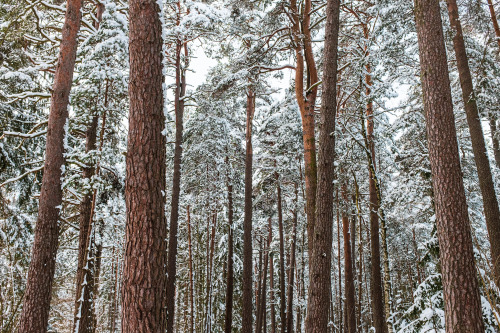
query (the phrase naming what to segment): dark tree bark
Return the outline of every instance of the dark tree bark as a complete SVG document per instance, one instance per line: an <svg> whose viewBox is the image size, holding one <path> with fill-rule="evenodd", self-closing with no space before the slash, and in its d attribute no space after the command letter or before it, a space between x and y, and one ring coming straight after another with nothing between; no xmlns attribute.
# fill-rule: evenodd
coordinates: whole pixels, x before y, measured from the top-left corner
<svg viewBox="0 0 500 333"><path fill-rule="evenodd" d="M188 261L189 271L189 298L190 308L189 329L189 333L194 333L194 291L193 264L192 245L191 226L190 211L190 207L188 204L187 209L187 213L188 235L188 247L189 257Z"/></svg>
<svg viewBox="0 0 500 333"><path fill-rule="evenodd" d="M126 177L125 194L127 223L123 275L122 306L122 333L140 332L145 333L150 332L159 333L164 331L166 324L166 279L165 268L167 263L166 252L166 221L164 211L165 204L166 142L163 132L165 127L165 118L163 110L162 37L162 29L159 15L161 10L155 0L130 0L129 5L129 15L130 23L129 38L130 70L129 93L130 102L129 121L128 148L126 158Z"/></svg>
<svg viewBox="0 0 500 333"><path fill-rule="evenodd" d="M78 260L76 279L76 296L74 314L74 322L73 331L85 333L90 333L94 331L94 318L92 308L92 296L95 292L94 287L94 260L86 260L94 256L89 254L93 251L91 238L93 214L95 207L95 191L88 190L85 194L79 208L79 237ZM99 115L96 111L86 131L86 154L96 149L97 131ZM89 181L96 172L96 167L92 163L90 166L83 169L83 177ZM98 30L105 7L100 2L97 6L96 20L94 25ZM107 96L108 83L106 82L106 89L105 93ZM82 284L86 281L85 285Z"/></svg>
<svg viewBox="0 0 500 333"><path fill-rule="evenodd" d="M247 115L246 122L246 147L245 170L245 192L243 232L243 265L242 310L242 333L251 333L253 330L253 319L252 282L252 164L253 160L252 141L252 126L255 107L255 96L251 86L247 92L247 102L246 111Z"/></svg>
<svg viewBox="0 0 500 333"><path fill-rule="evenodd" d="M492 263L496 284L500 286L500 213L487 151L475 96L471 74L460 20L456 0L447 0L448 11L451 27L454 33L453 37L453 41L463 98L467 121L471 137L474 158L478 174L480 188L483 200L483 206L488 234L489 235Z"/></svg>
<svg viewBox="0 0 500 333"><path fill-rule="evenodd" d="M343 234L344 244L344 263L345 285L344 283L345 290L346 304L345 308L346 312L346 319L345 324L347 333L354 333L357 331L356 326L356 312L355 291L354 280L355 274L353 271L353 264L351 242L351 238L349 230L349 220L347 210L345 206L342 215ZM347 196L347 185L343 183L342 189L342 193L344 201L344 205L347 206L348 201Z"/></svg>
<svg viewBox="0 0 500 333"><path fill-rule="evenodd" d="M228 247L227 270L226 296L225 317L225 333L231 333L233 312L234 271L233 266L233 199L233 186L229 182L228 178L227 194L228 198ZM226 162L228 159L226 156Z"/></svg>
<svg viewBox="0 0 500 333"><path fill-rule="evenodd" d="M181 59L183 49L187 59L187 47L181 40L177 39L176 44L175 72L176 82L174 101L175 115L176 116L175 125L176 131L175 136L175 140L172 188L172 195L169 236L168 251L167 274L167 333L174 333L175 309L175 289L176 273L177 240L179 212L180 187L181 175L182 151L183 129L184 98L186 87L185 69L182 68Z"/></svg>
<svg viewBox="0 0 500 333"><path fill-rule="evenodd" d="M420 64L430 161L433 180L438 237L439 242L444 294L446 332L484 332L481 310L481 305L475 266L471 233L460 163L446 54L439 3L432 0L415 0L415 13L420 55Z"/></svg>
<svg viewBox="0 0 500 333"><path fill-rule="evenodd" d="M333 183L334 165L333 157L335 153L335 140L334 136L337 99L337 56L339 24L340 0L328 0L326 12L327 16L325 38L323 91L320 126L318 162L318 183L316 201L316 214L314 231L309 240L312 245L310 255L310 280L307 317L306 322L306 332L327 332L331 287L333 212Z"/></svg>
<svg viewBox="0 0 500 333"><path fill-rule="evenodd" d="M288 300L286 317L287 321L286 328L286 332L291 333L293 332L293 305L294 283L294 278L296 262L296 256L297 226L298 218L297 214L298 196L298 187L296 182L295 185L295 205L293 213L292 240L290 248L290 264L288 277L288 281L287 302Z"/></svg>
<svg viewBox="0 0 500 333"><path fill-rule="evenodd" d="M34 235L34 242L21 315L19 321L18 332L27 333L42 333L47 331L48 320L50 307L52 286L54 274L59 232L59 220L62 201L62 167L65 161L64 154L64 146L65 126L68 116L69 95L71 90L78 40L78 32L80 28L82 0L68 0L64 24L62 30L62 37L52 92L46 142L46 155L40 195L37 220Z"/></svg>
<svg viewBox="0 0 500 333"><path fill-rule="evenodd" d="M277 331L275 306L274 301L275 303L274 286L274 261L273 254L271 251L269 254L269 271L270 293L270 304L271 326L271 333L276 333Z"/></svg>
<svg viewBox="0 0 500 333"><path fill-rule="evenodd" d="M278 173L275 174L277 185L277 205L278 215L279 237L279 241L280 259L279 263L280 267L280 315L281 329L282 333L286 333L286 302L285 273L285 264L284 266L285 259L284 242L283 221L282 202L281 187Z"/></svg>

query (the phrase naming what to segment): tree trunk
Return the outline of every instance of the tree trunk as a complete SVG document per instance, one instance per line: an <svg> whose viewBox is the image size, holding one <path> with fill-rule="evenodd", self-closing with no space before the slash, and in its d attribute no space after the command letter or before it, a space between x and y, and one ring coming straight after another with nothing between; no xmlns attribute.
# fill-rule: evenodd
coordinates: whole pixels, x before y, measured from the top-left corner
<svg viewBox="0 0 500 333"><path fill-rule="evenodd" d="M446 332L484 332L481 309L481 305L474 259L471 233L460 163L446 54L439 3L432 0L415 0L415 13L420 56L420 64L430 161L433 180L438 237L440 248L440 258L442 271L445 308Z"/></svg>
<svg viewBox="0 0 500 333"><path fill-rule="evenodd" d="M321 109L318 162L318 183L316 201L316 214L313 234L309 234L310 259L310 280L307 317L306 322L306 332L310 333L317 332L326 332L328 328L328 320L331 286L332 250L333 215L333 186L334 164L333 157L335 153L335 126L337 90L337 56L339 24L340 0L327 0L327 18L325 36L323 91L323 97Z"/></svg>
<svg viewBox="0 0 500 333"><path fill-rule="evenodd" d="M243 232L243 270L242 315L242 333L251 333L253 329L253 319L252 282L252 161L253 157L252 146L252 125L255 108L255 97L251 86L247 92L247 102L246 111L247 115L246 122L246 147L245 170L245 194Z"/></svg>
<svg viewBox="0 0 500 333"><path fill-rule="evenodd" d="M456 0L447 0L448 11L451 27L454 33L453 38L453 42L457 63L465 110L470 133L475 162L478 174L480 188L483 200L483 206L488 234L489 236L493 269L497 286L500 286L500 213L487 151L475 96L471 74L460 20Z"/></svg>
<svg viewBox="0 0 500 333"><path fill-rule="evenodd" d="M275 306L274 301L275 303L274 288L274 263L273 254L271 251L269 254L269 271L270 293L270 304L271 326L271 333L276 333L276 321ZM285 326L285 330L286 328L286 324L287 323L281 324Z"/></svg>
<svg viewBox="0 0 500 333"><path fill-rule="evenodd" d="M81 14L82 0L68 0L64 25L62 29L62 37L54 80L46 141L46 150L43 175L39 201L38 216L35 228L31 262L29 268L26 288L22 310L18 326L18 332L29 333L42 333L47 331L53 278L54 277L59 231L59 220L62 201L62 167L65 161L64 154L64 140L68 114L69 96L72 84L79 32L81 21Z"/></svg>
<svg viewBox="0 0 500 333"><path fill-rule="evenodd" d="M498 137L496 120L494 116L490 114L489 113L488 118L489 124L493 146L494 157L497 168L500 168L500 143Z"/></svg>
<svg viewBox="0 0 500 333"><path fill-rule="evenodd" d="M233 298L234 284L233 255L233 196L233 186L229 184L229 178L228 181L227 191L228 201L228 247L227 270L227 281L225 315L225 333L231 333L232 324ZM228 160L226 157L226 161Z"/></svg>
<svg viewBox="0 0 500 333"><path fill-rule="evenodd" d="M189 333L194 333L194 289L193 282L194 284L193 273L193 266L192 243L192 238L190 212L190 207L188 204L187 209L187 214L188 236L188 251L189 259L188 257L189 275L189 298L190 308L189 329Z"/></svg>
<svg viewBox="0 0 500 333"><path fill-rule="evenodd" d="M342 187L342 191L344 202L344 207L342 215L343 234L344 244L344 262L345 278L346 316L346 320L345 324L347 333L356 333L356 310L355 293L353 265L351 242L351 238L349 230L349 219L347 213L348 196L347 195L347 185L344 183Z"/></svg>
<svg viewBox="0 0 500 333"><path fill-rule="evenodd" d="M94 292L93 278L94 274L94 262L89 260L89 254L92 250L93 245L90 240L91 236L92 228L93 213L95 209L95 191L88 189L83 198L79 208L79 237L78 260L76 279L76 296L74 314L74 322L73 331L85 333L90 333L94 331L93 325L94 321L92 310L92 301L91 296ZM96 111L86 131L86 145L85 149L87 154L92 151L96 150L97 131L99 115ZM83 168L83 177L90 183L90 178L96 174L96 169L92 161L89 167ZM97 11L96 20L94 25L97 31L102 19L102 15L105 7L100 2L97 6ZM107 95L108 85L106 80L106 90L105 94Z"/></svg>
<svg viewBox="0 0 500 333"><path fill-rule="evenodd" d="M165 268L167 263L166 252L166 221L164 211L165 204L166 142L163 132L165 127L165 119L163 107L162 40L162 31L159 4L153 0L130 0L129 5L130 28L129 33L130 75L129 92L130 102L128 148L126 158L126 180L125 193L127 221L122 289L122 332L151 332L158 333L164 331L166 324L166 279Z"/></svg>
<svg viewBox="0 0 500 333"><path fill-rule="evenodd" d="M490 14L494 29L497 42L499 49L500 52L500 29L496 15L493 3L492 4L492 0L487 0Z"/></svg>
<svg viewBox="0 0 500 333"><path fill-rule="evenodd" d="M281 187L279 181L279 176L277 172L275 175L277 183L277 205L278 215L279 237L280 261L279 263L280 267L280 315L281 329L282 333L286 333L286 302L285 275L285 266L284 264L285 260L283 223L282 202Z"/></svg>
<svg viewBox="0 0 500 333"><path fill-rule="evenodd" d="M185 70L182 66L181 61L181 52L185 49L185 56L187 59L187 50L184 43L178 38L176 44L175 74L176 80L174 103L176 120L175 125L176 130L175 137L174 160L174 165L172 185L172 194L169 237L168 250L167 277L167 333L174 333L175 309L175 289L176 273L177 239L179 211L180 188L182 155L183 125L184 100L186 85Z"/></svg>
<svg viewBox="0 0 500 333"><path fill-rule="evenodd" d="M293 213L292 240L290 248L290 263L288 279L287 312L286 317L287 321L286 328L286 332L291 333L293 332L293 305L294 283L294 278L296 262L296 247L297 237L298 207L298 188L297 183L294 183L295 189L295 204Z"/></svg>
<svg viewBox="0 0 500 333"><path fill-rule="evenodd" d="M376 174L375 155L374 135L373 104L370 98L366 110L367 121L366 130L362 119L363 133L366 133L365 138L365 143L367 147L367 155L369 171L370 232L371 254L371 292L374 326L377 332L389 332L389 328L386 319L386 315L390 315L390 310L388 305L389 299L388 288L383 284L382 280L380 252L380 240L379 235L380 231L379 222L379 212L380 204L378 192L378 183ZM367 96L370 96L372 83L371 76L371 69L370 64L367 64L365 77L366 91ZM385 292L385 299L383 292Z"/></svg>

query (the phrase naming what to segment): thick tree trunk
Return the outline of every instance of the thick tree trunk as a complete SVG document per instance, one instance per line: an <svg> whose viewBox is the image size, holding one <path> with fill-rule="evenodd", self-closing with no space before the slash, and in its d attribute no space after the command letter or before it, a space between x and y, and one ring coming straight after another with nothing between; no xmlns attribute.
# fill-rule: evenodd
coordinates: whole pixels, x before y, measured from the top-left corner
<svg viewBox="0 0 500 333"><path fill-rule="evenodd" d="M285 261L284 240L283 223L282 200L281 189L278 172L275 174L277 185L277 205L278 215L279 237L280 263L279 261L280 269L280 315L281 329L282 333L286 333L286 302L285 273L285 267L284 263Z"/></svg>
<svg viewBox="0 0 500 333"><path fill-rule="evenodd" d="M46 153L38 211L38 216L35 228L31 262L29 267L26 290L24 296L23 306L18 326L18 332L27 333L42 333L47 331L53 278L54 277L59 231L59 219L62 201L62 167L65 161L64 156L64 145L65 127L68 117L69 96L72 84L78 39L78 32L80 28L82 0L68 0L64 24L62 30L62 37L52 92L47 134L46 141Z"/></svg>
<svg viewBox="0 0 500 333"><path fill-rule="evenodd" d="M177 237L179 213L180 185L181 177L182 150L183 130L184 97L186 86L185 71L182 67L181 60L181 54L185 45L181 40L177 39L176 46L176 58L175 62L176 72L176 82L174 102L176 119L175 124L176 129L175 138L174 158L172 188L172 194L169 235L167 271L167 333L174 333L175 309L175 290L177 245L178 241Z"/></svg>
<svg viewBox="0 0 500 333"><path fill-rule="evenodd" d="M346 308L345 306L346 314L346 320L345 324L347 333L354 333L357 331L356 326L356 312L355 291L354 280L355 274L353 271L353 262L352 255L351 238L349 230L349 219L347 213L348 209L344 207L342 215L343 234L344 244L344 256L345 286ZM347 185L343 183L342 192L345 206L347 206L348 202L347 195Z"/></svg>
<svg viewBox="0 0 500 333"><path fill-rule="evenodd" d="M307 317L306 322L306 332L326 332L328 328L329 309L331 288L332 249L333 215L333 184L334 164L333 157L335 153L335 123L337 99L337 56L339 24L340 0L327 0L327 18L325 36L323 91L323 98L321 108L318 162L318 182L316 202L316 213L314 231L309 236L310 250L310 280Z"/></svg>
<svg viewBox="0 0 500 333"><path fill-rule="evenodd" d="M253 330L253 316L252 285L252 162L253 158L252 145L252 126L255 107L255 96L251 86L247 92L247 102L246 111L247 115L246 124L246 147L245 170L245 201L244 206L243 239L243 265L242 310L242 333L251 333Z"/></svg>
<svg viewBox="0 0 500 333"><path fill-rule="evenodd" d="M435 205L444 293L446 332L484 332L484 325L482 319L480 298L474 258L471 233L460 163L446 54L439 3L432 0L415 0L415 13L420 56L420 63L429 152L435 198Z"/></svg>
<svg viewBox="0 0 500 333"><path fill-rule="evenodd" d="M125 193L127 224L123 274L122 307L122 332L160 333L164 331L166 324L166 279L165 268L167 263L166 252L166 221L164 212L165 204L166 140L162 133L165 127L165 118L163 110L162 35L159 4L153 0L130 0L129 5L130 32L129 37L130 71L129 95L130 101L128 147L126 158L126 180Z"/></svg>
<svg viewBox="0 0 500 333"><path fill-rule="evenodd" d="M493 269L497 286L500 286L500 213L487 151L475 96L471 74L460 20L456 0L447 0L448 11L451 27L454 33L453 38L453 42L456 58L465 110L470 133L475 162L478 174L480 188L483 200L483 206L488 234L489 236Z"/></svg>
<svg viewBox="0 0 500 333"><path fill-rule="evenodd" d="M293 332L293 306L294 284L294 278L296 262L296 245L297 237L298 207L298 187L296 182L295 185L295 204L293 214L292 239L290 250L290 265L289 270L288 281L287 302L288 300L286 319L287 319L286 328L286 332L291 333Z"/></svg>
<svg viewBox="0 0 500 333"><path fill-rule="evenodd" d="M231 333L233 312L234 271L233 266L233 199L233 186L228 183L227 189L228 203L228 247L227 270L226 296L225 317L225 333Z"/></svg>

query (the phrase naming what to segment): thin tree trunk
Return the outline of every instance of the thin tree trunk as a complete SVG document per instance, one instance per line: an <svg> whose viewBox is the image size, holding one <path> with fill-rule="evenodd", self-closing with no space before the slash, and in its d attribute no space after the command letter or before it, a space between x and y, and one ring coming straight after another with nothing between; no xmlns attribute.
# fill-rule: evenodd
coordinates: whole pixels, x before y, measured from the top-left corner
<svg viewBox="0 0 500 333"><path fill-rule="evenodd" d="M130 104L128 146L126 158L126 175L125 198L127 210L126 238L122 286L122 333L140 332L144 333L151 332L158 333L164 331L166 324L166 279L165 268L167 263L166 222L164 211L165 204L166 142L163 132L165 127L165 119L163 107L162 40L162 31L159 4L153 0L130 0L129 5L130 28L129 33L130 75L129 92Z"/></svg>
<svg viewBox="0 0 500 333"><path fill-rule="evenodd" d="M490 114L489 113L488 118L489 124L493 146L494 157L497 168L500 168L500 143L498 137L496 120L494 116Z"/></svg>
<svg viewBox="0 0 500 333"><path fill-rule="evenodd" d="M494 29L497 42L499 49L500 52L500 29L496 15L494 7L492 0L487 0L489 8L489 10L492 22Z"/></svg>
<svg viewBox="0 0 500 333"><path fill-rule="evenodd" d="M52 284L54 275L59 233L59 222L62 200L62 167L65 161L64 154L64 145L65 129L68 117L69 96L72 84L79 32L81 21L81 14L82 0L68 0L64 24L62 30L62 37L54 80L50 109L46 142L46 155L39 201L38 214L34 235L34 240L22 310L18 326L18 332L27 333L42 333L47 331L51 298Z"/></svg>
<svg viewBox="0 0 500 333"><path fill-rule="evenodd" d="M188 257L189 275L189 298L190 308L189 329L189 333L194 333L194 287L193 282L194 284L193 273L193 265L192 242L192 237L190 213L190 207L188 204L187 209L187 214L188 236L188 251L189 259Z"/></svg>
<svg viewBox="0 0 500 333"><path fill-rule="evenodd" d="M225 333L231 333L233 312L233 295L234 287L233 252L233 187L229 182L229 176L228 179L227 193L228 199L228 247L227 270L226 296L225 319ZM228 161L227 156L225 161Z"/></svg>
<svg viewBox="0 0 500 333"><path fill-rule="evenodd" d="M317 332L326 332L328 328L328 318L331 287L332 250L333 214L333 185L334 165L333 157L335 153L335 123L337 99L337 57L339 25L340 0L327 0L327 19L325 31L324 72L319 138L318 164L315 223L312 234L309 234L310 250L310 280L307 317L306 322L306 332L310 333Z"/></svg>
<svg viewBox="0 0 500 333"><path fill-rule="evenodd" d="M367 122L366 129L362 118L362 132L365 138L365 143L367 147L367 155L369 171L370 230L371 250L371 291L372 303L374 326L377 332L392 332L389 328L388 322L386 320L386 316L390 315L389 300L389 295L387 286L383 284L382 280L380 252L380 238L379 213L380 205L378 189L378 180L376 174L374 137L373 104L370 98L366 109ZM372 84L371 73L371 67L369 63L366 66L365 84L366 86L366 94L370 97ZM367 28L364 26L365 36L367 36ZM387 281L389 277L387 276L385 280Z"/></svg>
<svg viewBox="0 0 500 333"><path fill-rule="evenodd" d="M281 189L279 177L278 173L276 171L275 176L277 184L277 205L278 215L279 237L280 261L279 263L280 267L280 315L281 329L282 333L286 333L286 302L285 275L285 267L284 263L285 261L284 240L283 223L282 200Z"/></svg>
<svg viewBox="0 0 500 333"><path fill-rule="evenodd" d="M294 284L294 275L296 263L296 251L297 233L298 211L298 187L297 183L294 183L295 189L295 204L293 214L292 239L290 250L290 265L288 279L288 291L287 300L288 302L286 320L287 318L286 331L288 333L293 333L293 306Z"/></svg>
<svg viewBox="0 0 500 333"><path fill-rule="evenodd" d="M482 320L481 305L473 251L472 240L459 156L446 54L439 3L432 0L415 0L415 13L420 56L420 63L429 152L435 198L435 205L444 294L446 332L484 332L484 325Z"/></svg>
<svg viewBox="0 0 500 333"><path fill-rule="evenodd" d="M471 74L460 20L456 0L447 0L448 11L451 27L454 33L453 38L453 42L457 63L465 110L470 133L475 162L478 174L480 188L483 200L483 206L488 234L489 236L493 269L497 286L500 286L500 213L487 151L475 96Z"/></svg>
<svg viewBox="0 0 500 333"><path fill-rule="evenodd" d="M338 190L336 190L336 207L337 207L336 211L337 233L337 259L338 281L338 322L339 332L343 331L342 330L343 324L343 309L342 302L343 304L342 289L342 274L341 265L340 234L340 218L339 211Z"/></svg>
<svg viewBox="0 0 500 333"><path fill-rule="evenodd" d="M209 263L208 267L207 286L207 305L206 328L206 332L209 333L212 331L212 284L213 266L213 262L215 247L215 238L216 230L217 214L215 211L212 216L212 227L210 241Z"/></svg>
<svg viewBox="0 0 500 333"><path fill-rule="evenodd" d="M353 271L353 264L351 242L351 236L349 230L349 219L347 213L348 196L347 193L347 185L344 183L342 187L342 193L344 201L344 207L342 215L343 234L344 244L344 262L345 282L346 312L346 320L345 324L347 333L354 333L357 331L356 326L356 311L355 292L354 279L355 275Z"/></svg>
<svg viewBox="0 0 500 333"><path fill-rule="evenodd" d="M184 100L186 85L185 71L181 63L181 59L183 48L185 52L184 56L187 60L187 49L185 43L179 39L176 40L176 48L175 71L176 83L174 100L175 112L175 125L176 131L175 136L175 140L172 187L172 194L169 235L167 273L167 333L174 333L175 309L175 289L176 273L177 239L179 211L180 187L181 175L182 151L183 129ZM180 6L179 1L176 5Z"/></svg>
<svg viewBox="0 0 500 333"><path fill-rule="evenodd" d="M276 333L276 321L275 306L274 285L274 263L273 254L271 251L269 254L269 270L270 292L270 304L271 326L271 333Z"/></svg>
<svg viewBox="0 0 500 333"><path fill-rule="evenodd" d="M243 231L243 271L242 304L242 333L251 333L253 329L253 319L252 284L252 161L253 157L252 146L252 125L255 108L255 97L251 86L247 92L247 102L246 111L247 115L246 124L246 147L245 170L245 195Z"/></svg>

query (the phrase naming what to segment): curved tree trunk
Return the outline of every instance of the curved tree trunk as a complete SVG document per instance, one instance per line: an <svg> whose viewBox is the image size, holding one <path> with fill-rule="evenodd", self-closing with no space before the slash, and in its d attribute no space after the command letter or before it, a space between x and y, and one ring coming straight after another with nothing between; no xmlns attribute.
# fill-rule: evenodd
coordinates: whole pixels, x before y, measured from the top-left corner
<svg viewBox="0 0 500 333"><path fill-rule="evenodd" d="M461 24L459 17L456 0L447 0L449 18L453 32L454 32L453 41L462 92L467 121L471 137L474 159L478 174L480 190L482 195L484 212L490 243L492 262L496 284L500 287L500 213L487 151L474 91L473 84L466 51Z"/></svg>
<svg viewBox="0 0 500 333"><path fill-rule="evenodd" d="M328 328L329 314L329 308L331 297L332 240L333 224L333 186L334 164L333 157L335 153L335 123L337 100L337 57L339 24L340 0L327 0L327 18L325 34L324 73L323 82L323 97L321 109L318 162L318 185L316 197L316 214L313 234L309 234L310 262L310 278L309 295L307 307L306 332L310 333L317 332L326 332Z"/></svg>
<svg viewBox="0 0 500 333"><path fill-rule="evenodd" d="M126 158L126 177L125 194L127 222L122 287L122 333L159 333L164 331L166 324L166 279L165 268L167 263L166 252L166 221L164 212L165 204L166 140L162 133L165 127L165 118L163 110L162 33L159 4L153 0L130 0L129 5L130 28L129 33L130 73L129 94L130 101L128 147Z"/></svg>
<svg viewBox="0 0 500 333"><path fill-rule="evenodd" d="M59 233L59 219L62 201L62 167L65 161L64 156L64 145L65 127L68 116L69 95L71 89L78 42L78 32L80 28L82 0L68 0L57 66L54 79L46 141L46 155L40 195L37 220L34 235L34 243L32 249L32 256L28 273L27 284L18 329L19 333L42 333L47 331L53 278L54 276Z"/></svg>
<svg viewBox="0 0 500 333"><path fill-rule="evenodd" d="M484 332L479 291L473 252L472 239L460 163L446 54L439 3L433 0L415 0L415 14L420 55L420 64L430 161L433 180L437 226L444 291L446 332L464 332L475 333Z"/></svg>

